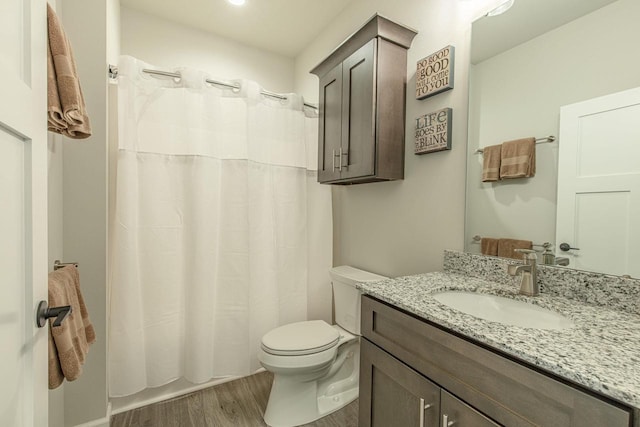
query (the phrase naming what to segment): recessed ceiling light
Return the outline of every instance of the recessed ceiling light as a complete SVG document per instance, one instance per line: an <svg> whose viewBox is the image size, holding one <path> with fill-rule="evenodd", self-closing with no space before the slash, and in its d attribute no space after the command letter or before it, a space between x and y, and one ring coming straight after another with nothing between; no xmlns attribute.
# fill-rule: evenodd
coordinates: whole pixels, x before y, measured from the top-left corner
<svg viewBox="0 0 640 427"><path fill-rule="evenodd" d="M512 7L514 3L514 0L507 0L501 4L489 12L488 11L487 16L496 16L504 13Z"/></svg>
<svg viewBox="0 0 640 427"><path fill-rule="evenodd" d="M245 4L246 0L226 0L233 5L237 6L241 6Z"/></svg>

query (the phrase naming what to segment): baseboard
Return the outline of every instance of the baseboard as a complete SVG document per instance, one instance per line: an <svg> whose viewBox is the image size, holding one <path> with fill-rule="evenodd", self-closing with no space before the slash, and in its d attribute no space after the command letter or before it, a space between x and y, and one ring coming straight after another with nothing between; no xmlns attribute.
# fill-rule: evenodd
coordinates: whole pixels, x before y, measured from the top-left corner
<svg viewBox="0 0 640 427"><path fill-rule="evenodd" d="M76 425L75 427L109 427L110 423L111 413L111 403L109 402L107 406L106 416L102 418L94 420L84 423Z"/></svg>

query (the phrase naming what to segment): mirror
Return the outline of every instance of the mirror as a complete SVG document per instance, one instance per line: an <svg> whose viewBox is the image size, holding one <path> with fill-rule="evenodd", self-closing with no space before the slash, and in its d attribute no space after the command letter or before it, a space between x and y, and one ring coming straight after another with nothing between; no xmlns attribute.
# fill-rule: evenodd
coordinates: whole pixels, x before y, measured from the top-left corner
<svg viewBox="0 0 640 427"><path fill-rule="evenodd" d="M469 124L465 234L465 251L480 254L480 244L473 236L512 238L530 240L535 244L552 243L555 249L562 242L556 242L556 219L558 167L560 107L640 86L640 57L637 46L640 35L640 2L635 0L516 0L512 8L502 15L481 18L473 23L470 75ZM483 147L525 137L543 138L551 135L557 138L555 142L536 144L536 173L535 177L492 182L481 182L483 156L475 151ZM565 255L555 250L557 256Z"/></svg>

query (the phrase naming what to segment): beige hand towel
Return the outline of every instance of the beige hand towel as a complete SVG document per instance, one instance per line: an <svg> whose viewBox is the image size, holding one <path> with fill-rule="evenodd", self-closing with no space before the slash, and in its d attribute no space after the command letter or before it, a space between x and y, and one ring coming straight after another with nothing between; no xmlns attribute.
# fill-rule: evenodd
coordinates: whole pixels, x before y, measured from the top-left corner
<svg viewBox="0 0 640 427"><path fill-rule="evenodd" d="M502 149L502 145L496 145L488 146L483 149L483 159L482 182L489 182L498 181L500 178L501 154Z"/></svg>
<svg viewBox="0 0 640 427"><path fill-rule="evenodd" d="M498 245L497 256L502 257L523 260L523 254L515 252L515 249L532 249L532 241L525 240L509 239L502 239L502 238L498 240Z"/></svg>
<svg viewBox="0 0 640 427"><path fill-rule="evenodd" d="M531 137L527 138L509 141L503 143L501 152L500 179L506 179L527 177L531 177L535 176L536 168L536 149L535 138Z"/></svg>
<svg viewBox="0 0 640 427"><path fill-rule="evenodd" d="M48 129L74 139L83 139L89 137L92 133L79 80L77 74L77 69L70 44L58 19L53 9L47 3L48 41L48 56L47 60L48 70Z"/></svg>
<svg viewBox="0 0 640 427"><path fill-rule="evenodd" d="M481 254L485 255L498 256L498 244L499 240L494 238L486 238L482 237L480 242L481 248Z"/></svg>
<svg viewBox="0 0 640 427"><path fill-rule="evenodd" d="M49 320L50 329L49 348L49 389L57 388L62 382L63 376L69 381L73 381L81 375L84 362L90 346L96 340L95 331L90 321L86 306L80 290L79 272L74 266L68 266L49 274L49 307L71 305L72 311L59 327L52 327L54 319Z"/></svg>

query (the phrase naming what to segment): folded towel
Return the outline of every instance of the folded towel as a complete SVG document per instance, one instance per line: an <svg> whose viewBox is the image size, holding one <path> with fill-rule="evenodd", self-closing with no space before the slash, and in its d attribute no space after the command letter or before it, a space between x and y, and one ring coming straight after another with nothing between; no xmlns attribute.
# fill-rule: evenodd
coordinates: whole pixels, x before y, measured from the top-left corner
<svg viewBox="0 0 640 427"><path fill-rule="evenodd" d="M49 343L49 388L54 389L62 383L63 377L70 381L77 379L81 374L83 365L90 346L96 340L95 331L90 321L86 306L80 290L79 273L75 266L68 266L49 274L49 307L71 305L72 311L59 327L51 327L53 319L49 321L50 328Z"/></svg>
<svg viewBox="0 0 640 427"><path fill-rule="evenodd" d="M483 149L483 159L482 182L487 182L498 181L500 178L501 154L502 150L502 145L491 145L493 146L488 146Z"/></svg>
<svg viewBox="0 0 640 427"><path fill-rule="evenodd" d="M48 70L48 102L48 130L76 139L83 139L89 137L92 133L79 80L77 74L77 69L70 44L58 19L53 9L47 3L48 41L48 56L47 60Z"/></svg>
<svg viewBox="0 0 640 427"><path fill-rule="evenodd" d="M498 240L498 244L497 255L501 257L523 260L523 254L513 251L516 249L532 249L532 241L525 240L509 239L502 239L502 238Z"/></svg>
<svg viewBox="0 0 640 427"><path fill-rule="evenodd" d="M498 256L498 244L499 240L494 238L486 238L482 237L480 242L481 248L481 254L486 255Z"/></svg>
<svg viewBox="0 0 640 427"><path fill-rule="evenodd" d="M536 166L536 157L535 138L532 137L521 139L504 142L502 145L500 169L500 179L531 177L535 176Z"/></svg>

